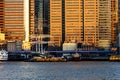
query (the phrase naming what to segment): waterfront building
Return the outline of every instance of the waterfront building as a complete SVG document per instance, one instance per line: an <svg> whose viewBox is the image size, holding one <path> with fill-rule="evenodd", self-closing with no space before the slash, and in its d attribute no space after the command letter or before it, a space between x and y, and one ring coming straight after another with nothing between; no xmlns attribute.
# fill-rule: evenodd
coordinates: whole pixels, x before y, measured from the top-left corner
<svg viewBox="0 0 120 80"><path fill-rule="evenodd" d="M50 0L50 36L54 36L50 38L50 41L53 41L57 46L61 46L62 38L62 0Z"/></svg>
<svg viewBox="0 0 120 80"><path fill-rule="evenodd" d="M2 0L0 0L0 30L2 34L4 31L4 1Z"/></svg>
<svg viewBox="0 0 120 80"><path fill-rule="evenodd" d="M48 5L48 1L50 0L1 0L0 3L0 25L1 33L2 31L5 35L5 41L23 41L27 42L32 41L32 39L31 35L34 35L36 30L36 24L38 29L38 24L35 23L39 23L39 25L43 26L44 23L46 24L45 26L48 25L48 19L47 13L49 13L49 9L45 7L49 7ZM48 26L44 28L43 29L43 33L47 33L47 35L49 31L48 30ZM39 18L41 18L41 22L38 21ZM39 13L42 16L38 16ZM40 23L43 22L42 24ZM47 21L45 21L46 19Z"/></svg>
<svg viewBox="0 0 120 80"><path fill-rule="evenodd" d="M83 31L84 37L83 36L84 41L83 42L88 45L91 44L97 45L97 44L99 40L99 19L98 21L99 17L99 0L84 0L84 6L83 10L84 12L82 17L83 19L82 23L84 24L83 27L84 33Z"/></svg>
<svg viewBox="0 0 120 80"><path fill-rule="evenodd" d="M101 0L99 2L99 42L100 40L99 44L100 42L106 45L107 44L108 44L107 47L110 47L111 37L111 1L109 0L103 0L105 1ZM107 39L108 43L106 43L106 41Z"/></svg>
<svg viewBox="0 0 120 80"><path fill-rule="evenodd" d="M4 0L4 15L5 19L4 17L5 21L5 25L4 23L5 27L4 25L5 29L5 33L6 37L5 36L6 40L19 40L17 39L22 40L24 40L25 33L24 28L24 5L23 0Z"/></svg>
<svg viewBox="0 0 120 80"><path fill-rule="evenodd" d="M35 7L35 34L37 34L41 32L41 33L48 34L49 33L48 29L49 27L48 22L49 18L48 20L49 15L48 17L49 13L49 0L35 0L35 5L34 3ZM42 30L39 32L38 29L40 29L40 26Z"/></svg>
<svg viewBox="0 0 120 80"><path fill-rule="evenodd" d="M42 31L43 27L42 28L43 24L43 20L44 14L43 16L44 12L43 10L44 8L44 0L35 0L35 34L39 34L43 32Z"/></svg>
<svg viewBox="0 0 120 80"><path fill-rule="evenodd" d="M5 40L9 41L20 40L24 40L29 41L29 35L33 34L34 32L34 0L0 0L0 24L1 32L5 34Z"/></svg>
<svg viewBox="0 0 120 80"><path fill-rule="evenodd" d="M112 43L116 43L117 35L118 21L118 3L119 5L118 1L120 0L111 0L111 36L112 40L111 41Z"/></svg>
<svg viewBox="0 0 120 80"><path fill-rule="evenodd" d="M83 5L84 7L82 0L65 0L65 5L64 3L65 7L64 10L65 8L64 16L65 14L64 20L65 18L64 22L65 20L64 24L65 23L64 27L65 31L64 34L65 32L64 36L65 34L65 42L69 42L73 40L79 43L82 43L83 41L83 37L85 37L84 33L82 32L84 32L83 27L84 23L83 22L83 15L84 17L83 12Z"/></svg>
<svg viewBox="0 0 120 80"><path fill-rule="evenodd" d="M30 40L31 42L32 38L30 37L30 35L33 35L35 31L35 0L29 0L28 3L29 6L28 7L29 7L29 10L28 10L29 11L28 13L29 13L29 17L31 17L28 19L29 20L29 33L28 32L29 36L27 36L28 40ZM23 4L26 5L26 3ZM24 0L25 1L25 0ZM29 39L30 38L30 39Z"/></svg>
<svg viewBox="0 0 120 80"><path fill-rule="evenodd" d="M117 33L119 34L120 32L120 0L118 0L118 29L117 27L118 31Z"/></svg>
<svg viewBox="0 0 120 80"><path fill-rule="evenodd" d="M56 46L61 46L63 42L67 43L70 42L83 43L87 45L93 45L97 46L100 44L102 44L107 41L109 42L108 46L110 46L111 41L113 44L116 40L116 29L118 21L117 20L118 16L117 11L118 13L118 5L118 0L1 0L0 3L0 27L5 34L5 39L8 40L21 40L30 41L33 39L29 36L40 33L50 34L50 41L54 42ZM53 44L48 44L50 45L54 44L52 43ZM119 26L118 29L119 31Z"/></svg>
<svg viewBox="0 0 120 80"><path fill-rule="evenodd" d="M117 26L118 24L117 31L117 44L118 54L120 54L120 0L118 0L118 21Z"/></svg>
<svg viewBox="0 0 120 80"><path fill-rule="evenodd" d="M115 4L118 4L117 0L56 0L50 0L50 35L53 36L50 40L54 42L55 42L56 45L61 46L61 43L66 42L70 42L74 40L75 42L80 43L84 43L88 45L90 44L91 45L100 46L98 45L102 43L102 44L107 41L108 43L104 45L107 45L109 48L112 41L113 44L116 40L116 36L117 18L117 5Z"/></svg>

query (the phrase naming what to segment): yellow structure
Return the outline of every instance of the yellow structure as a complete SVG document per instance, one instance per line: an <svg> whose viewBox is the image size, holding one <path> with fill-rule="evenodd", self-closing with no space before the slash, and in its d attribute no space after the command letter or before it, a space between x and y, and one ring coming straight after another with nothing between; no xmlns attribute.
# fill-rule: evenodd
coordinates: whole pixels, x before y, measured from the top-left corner
<svg viewBox="0 0 120 80"><path fill-rule="evenodd" d="M0 41L6 40L5 39L5 34L1 33L0 34Z"/></svg>
<svg viewBox="0 0 120 80"><path fill-rule="evenodd" d="M31 43L29 42L23 41L22 45L22 49L25 50L30 50L31 48Z"/></svg>

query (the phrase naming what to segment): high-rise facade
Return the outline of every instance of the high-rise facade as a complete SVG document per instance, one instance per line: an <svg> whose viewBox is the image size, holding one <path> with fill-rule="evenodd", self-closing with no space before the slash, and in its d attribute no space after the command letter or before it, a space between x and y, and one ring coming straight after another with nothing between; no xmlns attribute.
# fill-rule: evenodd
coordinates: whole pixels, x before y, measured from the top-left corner
<svg viewBox="0 0 120 80"><path fill-rule="evenodd" d="M65 42L69 42L73 40L77 41L78 42L83 42L83 36L84 38L83 31L84 33L83 28L83 24L84 26L83 19L83 4L81 0L65 0L65 14L64 12L65 18L65 35L64 33L65 37Z"/></svg>
<svg viewBox="0 0 120 80"><path fill-rule="evenodd" d="M0 0L0 31L3 32L4 32L4 1L2 0Z"/></svg>
<svg viewBox="0 0 120 80"><path fill-rule="evenodd" d="M84 0L83 4L84 8L82 8L83 12L84 12L82 17L83 19L82 24L83 22L83 27L84 33L83 31L84 37L83 36L84 40L83 42L85 42L83 43L90 45L88 44L92 44L97 45L99 37L99 28L98 27L99 23L98 25L99 20L98 22L99 14L99 8L98 4L99 6L99 1L97 0Z"/></svg>
<svg viewBox="0 0 120 80"><path fill-rule="evenodd" d="M50 7L48 5L49 0L1 0L0 3L0 27L2 32L5 33L5 37L7 41L20 40L22 40L29 41L33 39L29 36L35 34L36 29L36 25L38 28L38 23L39 25L43 26L44 26L44 21L47 26L49 22L44 20L48 20L48 15L47 17L48 13L47 15L48 11L50 10L46 7ZM48 33L48 26L44 28L43 27L43 31L46 33ZM41 22L40 21L37 20L40 19L41 17ZM43 22L42 25L41 24L42 21Z"/></svg>
<svg viewBox="0 0 120 80"><path fill-rule="evenodd" d="M34 13L35 15L34 9L35 5L34 7L34 0L0 0L0 24L1 32L4 33L5 33L5 38L7 41L11 40L9 41L18 40L25 40L29 41L30 39L29 35L33 34L34 32Z"/></svg>
<svg viewBox="0 0 120 80"><path fill-rule="evenodd" d="M4 23L5 27L4 25L5 29L6 39L9 40L19 40L17 39L22 40L24 40L25 33L24 28L24 5L23 0L4 0L4 15L5 19L4 17L5 21L5 25Z"/></svg>
<svg viewBox="0 0 120 80"><path fill-rule="evenodd" d="M109 0L99 0L99 46L103 46L104 45L106 47L110 47L111 39L112 41L111 36L111 1Z"/></svg>
<svg viewBox="0 0 120 80"><path fill-rule="evenodd" d="M34 35L35 29L35 0L29 0L29 4L28 2L29 6L28 5L29 9L29 17L30 15L29 20L29 36L27 37L30 37L30 35ZM33 38L28 39L31 41L32 39ZM25 3L24 4L25 6Z"/></svg>
<svg viewBox="0 0 120 80"><path fill-rule="evenodd" d="M61 43L73 41L80 43L91 44L98 45L99 41L102 40L107 40L110 42L114 43L116 40L116 29L118 22L117 20L118 16L117 11L118 13L118 4L117 6L119 0L1 0L0 3L0 27L5 34L7 40L24 40L28 41L32 39L30 39L30 35L35 34L39 26L42 26L43 32L44 33L50 34L50 41L53 41L57 46L61 46Z"/></svg>
<svg viewBox="0 0 120 80"><path fill-rule="evenodd" d="M112 43L114 43L116 42L117 33L118 21L118 3L119 5L118 1L120 0L111 0L111 12L112 10L111 15L111 31L112 35L111 33Z"/></svg>
<svg viewBox="0 0 120 80"><path fill-rule="evenodd" d="M56 45L60 46L61 42L69 42L73 40L77 42L78 43L82 43L96 45L96 46L100 44L98 43L102 41L102 43L106 42L106 41L110 43L108 44L105 45L111 46L110 45L111 42L115 42L116 40L115 38L116 34L117 12L117 8L116 4L118 4L117 1L118 0L50 0L50 35L52 36L51 41L54 41ZM62 41L63 40L65 41Z"/></svg>
<svg viewBox="0 0 120 80"><path fill-rule="evenodd" d="M62 0L50 0L50 37L51 35L50 40L51 41L55 42L56 45L59 46L61 45L62 39Z"/></svg>
<svg viewBox="0 0 120 80"><path fill-rule="evenodd" d="M120 5L118 5L118 33L120 33ZM120 0L118 0L118 4L120 4Z"/></svg>
<svg viewBox="0 0 120 80"><path fill-rule="evenodd" d="M43 25L44 15L43 16L44 13L43 8L44 10L44 0L35 0L35 34L41 33L43 31L39 29L43 28L42 29L44 28L42 27Z"/></svg>

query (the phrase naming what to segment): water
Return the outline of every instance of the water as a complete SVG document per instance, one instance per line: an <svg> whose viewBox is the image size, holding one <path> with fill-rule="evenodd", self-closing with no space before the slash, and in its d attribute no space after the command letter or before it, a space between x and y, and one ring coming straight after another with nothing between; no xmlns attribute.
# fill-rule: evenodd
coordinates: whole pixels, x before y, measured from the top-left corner
<svg viewBox="0 0 120 80"><path fill-rule="evenodd" d="M120 62L116 62L102 61L82 61L80 62L0 62L0 80L120 80Z"/></svg>

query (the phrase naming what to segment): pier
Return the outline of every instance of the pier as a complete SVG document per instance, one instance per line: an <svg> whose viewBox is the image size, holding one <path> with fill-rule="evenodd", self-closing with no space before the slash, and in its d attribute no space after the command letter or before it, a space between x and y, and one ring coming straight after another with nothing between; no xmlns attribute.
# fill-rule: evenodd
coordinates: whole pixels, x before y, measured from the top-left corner
<svg viewBox="0 0 120 80"><path fill-rule="evenodd" d="M45 51L46 55L50 54L51 55L55 56L56 57L62 57L64 53L65 54L72 55L72 58L74 54L77 53L79 54L80 58L80 60L109 60L109 57L114 54L115 54L115 51L109 51L111 50L105 51L100 51L96 50L92 51L94 50L88 51L82 51L70 50L72 51L68 50L70 51L67 50L65 51ZM13 61L18 60L26 60L31 58L30 55L32 55L32 57L37 56L38 56L42 53L39 53L31 51L8 51L8 60L15 60Z"/></svg>

